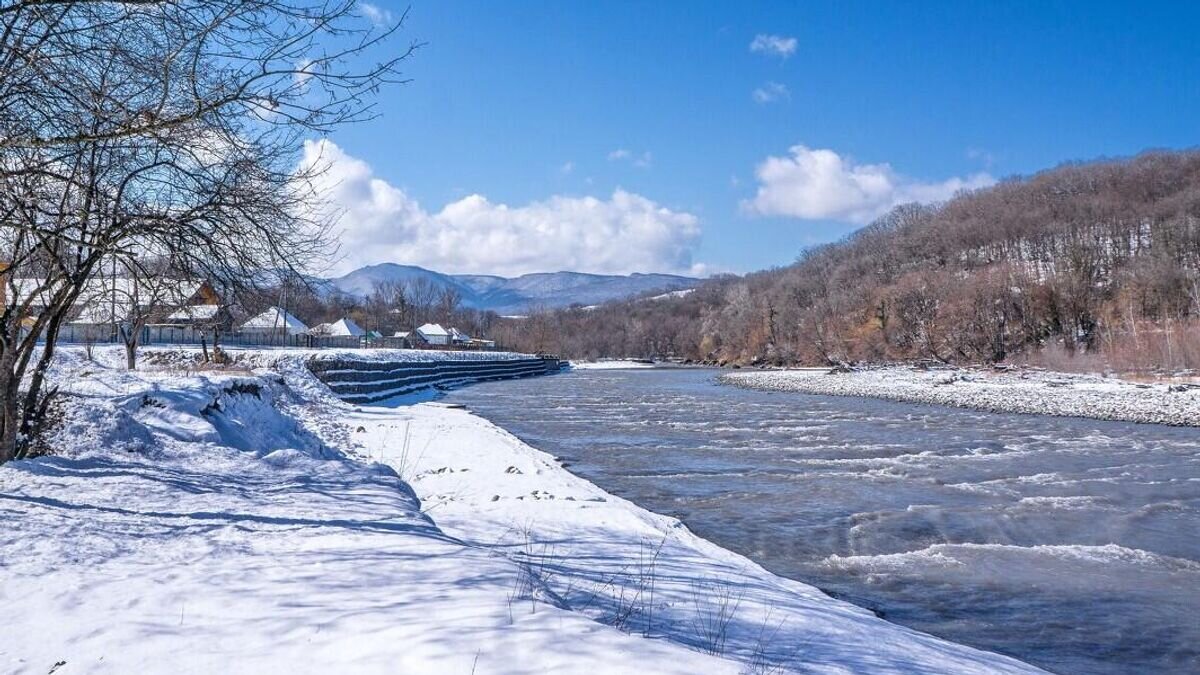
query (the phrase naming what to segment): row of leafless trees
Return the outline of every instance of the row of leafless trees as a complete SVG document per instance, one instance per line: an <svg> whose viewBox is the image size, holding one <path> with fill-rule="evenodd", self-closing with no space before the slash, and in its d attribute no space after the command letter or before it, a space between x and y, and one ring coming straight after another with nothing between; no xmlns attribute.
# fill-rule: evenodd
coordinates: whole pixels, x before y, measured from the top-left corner
<svg viewBox="0 0 1200 675"><path fill-rule="evenodd" d="M496 328L506 341L523 348L549 350L576 357L621 356L675 356L703 361L743 363L830 363L918 359L954 362L996 362L1049 347L1067 354L1115 354L1171 325L1173 340L1157 339L1178 366L1178 355L1196 352L1180 342L1200 339L1200 151L1147 153L1131 159L1069 165L959 196L940 206L902 206L842 241L806 251L790 266L737 278L714 278L688 297L615 303L591 310L562 310Z"/></svg>
<svg viewBox="0 0 1200 675"><path fill-rule="evenodd" d="M244 293L247 313L252 314L271 305L285 305L289 312L312 324L350 318L364 329L377 331L386 336L399 331L408 331L427 323L438 323L447 328L456 327L473 336L484 337L490 335L492 327L499 318L495 312L480 310L463 306L461 293L451 287L440 285L423 276L406 280L390 280L377 282L365 297L345 293L331 287L328 282L297 279L289 279L279 284Z"/></svg>
<svg viewBox="0 0 1200 675"><path fill-rule="evenodd" d="M324 132L370 116L373 91L398 79L397 66L410 50L388 53L382 45L398 26L379 27L356 15L353 0L212 0L205 2L62 0L0 0L0 300L0 463L23 455L53 393L46 380L57 334L91 280L112 267L145 279L169 270L182 277L211 279L231 290L252 285L278 270L294 272L329 252L329 215L313 201L311 178L320 167L297 167L303 135Z"/></svg>

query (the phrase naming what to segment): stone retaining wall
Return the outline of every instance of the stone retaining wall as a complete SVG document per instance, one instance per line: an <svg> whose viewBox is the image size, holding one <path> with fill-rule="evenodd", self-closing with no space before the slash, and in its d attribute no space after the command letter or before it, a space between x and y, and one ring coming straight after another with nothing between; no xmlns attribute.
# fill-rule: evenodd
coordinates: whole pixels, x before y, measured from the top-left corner
<svg viewBox="0 0 1200 675"><path fill-rule="evenodd" d="M478 382L541 375L559 371L559 363L556 359L529 357L495 359L421 361L361 361L348 358L315 360L309 363L310 370L340 398L350 403L367 404L433 387L442 388Z"/></svg>

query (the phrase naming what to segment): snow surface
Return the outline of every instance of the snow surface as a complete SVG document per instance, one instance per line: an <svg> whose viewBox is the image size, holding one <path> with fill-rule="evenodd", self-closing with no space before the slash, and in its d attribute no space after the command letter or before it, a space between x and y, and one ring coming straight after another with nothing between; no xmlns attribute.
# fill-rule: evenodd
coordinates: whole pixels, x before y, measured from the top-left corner
<svg viewBox="0 0 1200 675"><path fill-rule="evenodd" d="M695 288L688 288L668 292L642 299L646 301L654 301L677 298L686 297L695 291Z"/></svg>
<svg viewBox="0 0 1200 675"><path fill-rule="evenodd" d="M692 534L676 520L651 514L568 473L550 457L471 413L434 402L358 408L338 401L303 366L308 355L265 352L242 362L271 361L273 369L206 371L172 367L135 373L119 370L120 351L98 348L100 364L67 350L53 376L72 395L63 423L50 440L60 454L0 466L0 606L6 609L0 673L337 672L370 673L701 673L779 672L779 668L820 672L1033 672L1027 665L895 626L798 582L785 580ZM144 360L169 365L178 351Z"/></svg>
<svg viewBox="0 0 1200 675"><path fill-rule="evenodd" d="M289 334L301 334L306 332L310 329L300 320L280 307L271 307L261 313L247 320L240 326L240 330L261 330L285 331Z"/></svg>
<svg viewBox="0 0 1200 675"><path fill-rule="evenodd" d="M306 360L330 360L339 361L350 360L373 363L452 361L487 361L528 359L531 355L514 352L468 350L444 350L361 348L335 348L309 349L287 348L273 349L228 347L222 346L222 350L229 354L236 364L265 368L272 368ZM178 361L195 361L202 352L196 348L183 347L179 348L156 348L149 353L172 353Z"/></svg>
<svg viewBox="0 0 1200 675"><path fill-rule="evenodd" d="M724 383L750 388L826 395L871 397L904 402L936 404L995 412L1039 414L1185 426L1200 426L1200 387L1166 383L1145 384L1094 375L1070 374L1033 370L995 372L981 369L922 369L900 366L832 373L823 368L727 373L721 378Z"/></svg>
<svg viewBox="0 0 1200 675"><path fill-rule="evenodd" d="M449 333L441 325L437 324L427 323L416 329L417 333L423 336L432 337L448 337Z"/></svg>
<svg viewBox="0 0 1200 675"><path fill-rule="evenodd" d="M189 305L182 307L168 316L166 321L208 321L213 320L221 309L220 305L212 304L204 304L200 305Z"/></svg>
<svg viewBox="0 0 1200 675"><path fill-rule="evenodd" d="M316 336L357 337L361 337L365 335L366 331L350 318L343 318L333 323L322 323L308 330L310 334Z"/></svg>

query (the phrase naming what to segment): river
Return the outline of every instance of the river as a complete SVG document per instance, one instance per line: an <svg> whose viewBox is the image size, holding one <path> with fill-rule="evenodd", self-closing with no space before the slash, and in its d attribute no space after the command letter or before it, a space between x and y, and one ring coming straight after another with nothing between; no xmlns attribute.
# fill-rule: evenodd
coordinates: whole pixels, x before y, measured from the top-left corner
<svg viewBox="0 0 1200 675"><path fill-rule="evenodd" d="M541 449L561 457L571 471L650 510L680 518L696 533L750 558L778 574L804 581L902 624L963 643L1008 654L1059 673L1200 673L1200 434L1199 430L1066 418L997 414L875 400L750 391L718 384L712 369L579 370L555 376L479 384L450 392L446 400L462 404Z"/></svg>

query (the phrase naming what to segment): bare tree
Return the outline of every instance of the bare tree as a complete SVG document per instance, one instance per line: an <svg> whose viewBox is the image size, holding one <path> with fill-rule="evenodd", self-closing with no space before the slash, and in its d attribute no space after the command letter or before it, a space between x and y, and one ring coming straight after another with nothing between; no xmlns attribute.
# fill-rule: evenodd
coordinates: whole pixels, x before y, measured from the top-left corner
<svg viewBox="0 0 1200 675"><path fill-rule="evenodd" d="M413 309L404 283L396 280L384 280L374 284L368 303L371 307L371 311L376 314L376 324L385 325L393 329L405 329L412 328L413 316Z"/></svg>
<svg viewBox="0 0 1200 675"><path fill-rule="evenodd" d="M444 287L438 294L436 302L437 312L437 318L439 322L449 325L453 323L455 313L458 309L462 300L461 294L455 289L451 287Z"/></svg>
<svg viewBox="0 0 1200 675"><path fill-rule="evenodd" d="M417 277L408 283L406 291L413 314L413 324L421 324L427 322L434 318L433 315L439 293L438 287L429 279L425 277Z"/></svg>
<svg viewBox="0 0 1200 675"><path fill-rule="evenodd" d="M122 256L117 259L124 272L123 279L113 279L111 307L117 309L112 318L126 353L126 365L129 370L137 369L137 352L142 342L145 329L151 322L164 320L187 303L195 289L195 282L182 276L168 258L140 251L138 255Z"/></svg>
<svg viewBox="0 0 1200 675"><path fill-rule="evenodd" d="M0 462L23 456L53 393L45 381L60 329L103 263L114 258L132 266L143 251L167 251L183 275L219 280L232 289L263 279L269 270L297 271L330 252L329 215L317 207L312 180L322 167L318 163L297 167L303 136L372 117L371 94L382 85L399 81L398 66L415 46L387 52L386 41L400 25L379 26L357 15L353 1L216 0L203 3L0 0L0 250L6 258L4 306L0 312Z"/></svg>

